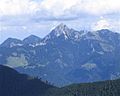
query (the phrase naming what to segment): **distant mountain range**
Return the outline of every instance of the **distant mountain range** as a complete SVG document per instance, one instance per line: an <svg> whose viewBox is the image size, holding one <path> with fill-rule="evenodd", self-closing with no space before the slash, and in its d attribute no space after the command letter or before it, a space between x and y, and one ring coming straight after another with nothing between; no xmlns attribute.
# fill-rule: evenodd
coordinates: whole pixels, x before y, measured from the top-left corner
<svg viewBox="0 0 120 96"><path fill-rule="evenodd" d="M43 80L47 80L53 83L58 86L62 86L73 83L77 83L90 82L104 80L116 79L120 77L120 34L106 29L104 29L92 32L88 31L79 31L72 29L68 28L65 24L60 24L54 29L46 36L44 38L40 38L36 36L32 35L28 37L23 40L19 40L14 38L9 38L3 42L0 46L0 64L12 67L13 68L22 73L28 74L31 76L37 76L43 78Z"/></svg>
<svg viewBox="0 0 120 96"><path fill-rule="evenodd" d="M32 77L24 74L21 74L16 71L15 70L5 66L0 65L0 96L119 96L120 94L120 80L115 80L99 82L90 83L76 84L71 84L73 85L66 86L59 88L53 86L48 84L49 83L44 83L44 82L37 78Z"/></svg>

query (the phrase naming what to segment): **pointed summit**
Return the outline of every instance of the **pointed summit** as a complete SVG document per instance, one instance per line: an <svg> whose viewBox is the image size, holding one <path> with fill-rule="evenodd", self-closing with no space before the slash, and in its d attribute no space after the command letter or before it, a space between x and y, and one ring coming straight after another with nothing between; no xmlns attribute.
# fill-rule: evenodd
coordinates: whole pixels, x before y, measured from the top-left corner
<svg viewBox="0 0 120 96"><path fill-rule="evenodd" d="M71 29L70 29L64 24L62 23L60 24L53 29L43 40L45 42L53 39L53 41L56 37L56 39L62 37L60 38L67 39L68 39L68 33L69 33Z"/></svg>
<svg viewBox="0 0 120 96"><path fill-rule="evenodd" d="M40 41L42 39L34 35L31 35L29 36L23 40L24 44L33 44Z"/></svg>
<svg viewBox="0 0 120 96"><path fill-rule="evenodd" d="M63 23L59 24L55 29L54 28L50 34L53 36L60 37L58 36L64 35L66 38L67 33L71 32L70 31L70 29L64 24Z"/></svg>
<svg viewBox="0 0 120 96"><path fill-rule="evenodd" d="M53 39L54 41L55 37L57 39L66 40L71 39L78 40L80 37L81 33L80 32L70 28L65 25L65 24L62 23L60 24L54 28L51 32L52 33L50 33L45 37L43 41L45 42L50 40Z"/></svg>
<svg viewBox="0 0 120 96"><path fill-rule="evenodd" d="M62 23L58 25L54 30L64 31L67 30L71 30L66 26L68 25L66 25Z"/></svg>
<svg viewBox="0 0 120 96"><path fill-rule="evenodd" d="M58 25L55 29L57 28L61 29L68 28L65 24L62 23Z"/></svg>

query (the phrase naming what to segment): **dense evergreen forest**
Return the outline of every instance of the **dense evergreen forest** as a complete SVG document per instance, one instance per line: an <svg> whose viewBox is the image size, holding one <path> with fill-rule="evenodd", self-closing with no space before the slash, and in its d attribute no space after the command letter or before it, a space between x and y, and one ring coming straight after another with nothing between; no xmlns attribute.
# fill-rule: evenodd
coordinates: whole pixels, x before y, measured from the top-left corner
<svg viewBox="0 0 120 96"><path fill-rule="evenodd" d="M45 93L47 89L52 88L54 87L48 84L47 83L46 81L44 82L37 78L31 77L24 74L20 74L16 71L10 68L3 66L0 65L0 96L43 96L41 95Z"/></svg>

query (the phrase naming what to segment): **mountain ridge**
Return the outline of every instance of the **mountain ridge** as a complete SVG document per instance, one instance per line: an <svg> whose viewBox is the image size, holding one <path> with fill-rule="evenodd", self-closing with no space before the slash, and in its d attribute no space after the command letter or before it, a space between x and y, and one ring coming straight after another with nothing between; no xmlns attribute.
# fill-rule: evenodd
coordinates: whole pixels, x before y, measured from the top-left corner
<svg viewBox="0 0 120 96"><path fill-rule="evenodd" d="M62 86L73 83L88 82L96 81L105 80L115 79L120 77L120 69L119 71L120 65L119 67L120 58L119 60L120 54L119 56L120 50L119 52L120 44L120 34L111 31L106 29L104 29L97 31L93 32L87 31L77 31L73 29L68 28L66 25L59 25L54 29L44 38L36 43L30 45L16 46L5 48L7 47L0 48L0 64L11 65L20 72L28 74L32 76L36 76L41 77L45 80L49 80L51 82L55 83L55 85ZM56 33L60 33L60 36L56 35ZM16 68L17 63L20 66ZM66 39L66 35L67 33L67 37Z"/></svg>
<svg viewBox="0 0 120 96"><path fill-rule="evenodd" d="M24 43L29 41L28 45L29 43L32 44L30 43L35 43L40 42L45 40L43 39L50 38L49 36L52 35L51 38L55 37L53 36L59 37L60 35L64 35L65 39L67 39L69 34L70 36L72 32L73 33L74 33L75 36L75 32L78 36L76 36L77 39L80 38L81 35L84 35L88 33L88 32L92 33L90 32L94 33L99 32L104 32L102 31L107 32L113 32L108 29L103 29L95 31L82 31L84 30L79 31L75 30L71 28L71 29L66 25L62 23L58 25L49 33L49 34L42 38L41 38L37 36L32 34L22 40L15 38L11 38L11 37L6 40L2 43L0 44L1 46L4 45L5 42L8 41L9 41L9 42L13 40L14 42L16 39L16 43L17 41L21 41L21 43L25 44L27 43ZM113 33L120 34L116 32L115 32ZM32 39L32 40L28 40L31 39ZM31 41L33 40L34 42ZM35 39L37 40L34 40Z"/></svg>

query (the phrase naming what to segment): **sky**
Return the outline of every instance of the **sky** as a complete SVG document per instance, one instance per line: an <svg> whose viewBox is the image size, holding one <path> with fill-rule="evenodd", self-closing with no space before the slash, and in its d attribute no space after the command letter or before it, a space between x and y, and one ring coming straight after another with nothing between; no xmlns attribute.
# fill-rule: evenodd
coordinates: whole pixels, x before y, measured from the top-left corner
<svg viewBox="0 0 120 96"><path fill-rule="evenodd" d="M22 39L32 34L38 36L42 38L48 34L53 28L61 23L65 23L68 27L73 28L77 30L89 30L93 31L103 29L109 29L116 32L120 32L120 0L0 0L0 43L4 41L6 39L10 37L15 38Z"/></svg>

